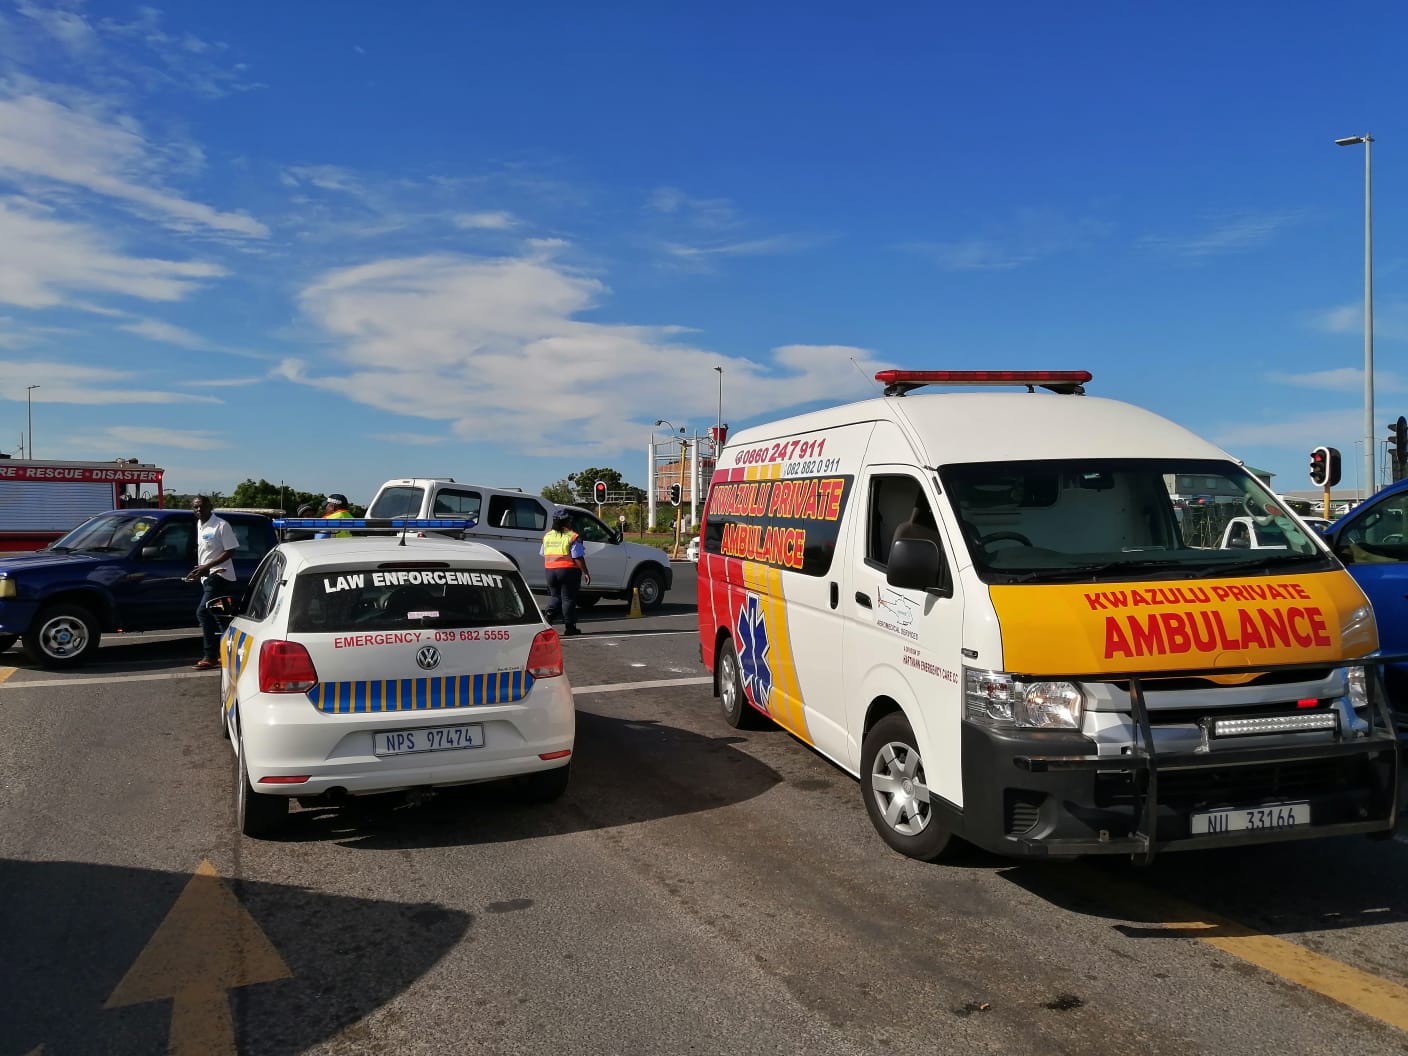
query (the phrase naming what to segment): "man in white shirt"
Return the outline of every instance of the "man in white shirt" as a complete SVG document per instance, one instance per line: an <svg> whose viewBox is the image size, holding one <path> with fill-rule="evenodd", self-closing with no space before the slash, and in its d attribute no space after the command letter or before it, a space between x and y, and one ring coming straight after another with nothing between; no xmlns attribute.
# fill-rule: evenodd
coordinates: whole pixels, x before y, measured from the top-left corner
<svg viewBox="0 0 1408 1056"><path fill-rule="evenodd" d="M207 603L214 597L231 595L236 577L232 558L238 549L238 541L232 528L226 521L213 515L211 501L206 495L197 495L192 505L197 521L197 566L185 577L187 581L201 581L203 586L201 599L197 609L197 617L202 633L203 656L193 667L204 670L219 667L218 650L221 631L214 615L207 608Z"/></svg>

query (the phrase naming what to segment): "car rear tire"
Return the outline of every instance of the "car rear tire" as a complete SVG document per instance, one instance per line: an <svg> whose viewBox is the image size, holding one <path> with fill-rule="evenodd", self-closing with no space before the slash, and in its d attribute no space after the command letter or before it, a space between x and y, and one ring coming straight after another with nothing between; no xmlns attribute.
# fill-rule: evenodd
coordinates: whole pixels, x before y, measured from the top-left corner
<svg viewBox="0 0 1408 1056"><path fill-rule="evenodd" d="M41 610L23 639L25 653L36 663L47 668L60 668L76 666L84 662L97 648L101 632L94 616L87 608L76 604L53 604Z"/></svg>
<svg viewBox="0 0 1408 1056"><path fill-rule="evenodd" d="M664 578L660 571L653 569L644 569L637 573L631 584L631 588L639 592L640 603L643 611L652 611L660 608L663 604L666 590Z"/></svg>
<svg viewBox="0 0 1408 1056"><path fill-rule="evenodd" d="M551 770L541 771L523 776L520 780L524 798L529 803L547 803L559 799L565 792L569 784L571 763Z"/></svg>
<svg viewBox="0 0 1408 1056"><path fill-rule="evenodd" d="M289 797L259 793L253 789L247 767L245 749L241 735L238 743L237 766L235 789L237 822L242 833L253 838L266 838L276 832L286 820L289 806Z"/></svg>
<svg viewBox="0 0 1408 1056"><path fill-rule="evenodd" d="M716 660L720 705L724 721L731 727L738 729L751 729L760 727L765 724L762 714L748 702L742 680L741 667L736 650L731 640L726 640L722 645Z"/></svg>
<svg viewBox="0 0 1408 1056"><path fill-rule="evenodd" d="M877 722L863 739L861 762L861 787L867 813L880 836L891 848L909 857L924 861L935 861L949 852L958 841L941 818L927 785L923 763L912 728L902 712L893 712Z"/></svg>

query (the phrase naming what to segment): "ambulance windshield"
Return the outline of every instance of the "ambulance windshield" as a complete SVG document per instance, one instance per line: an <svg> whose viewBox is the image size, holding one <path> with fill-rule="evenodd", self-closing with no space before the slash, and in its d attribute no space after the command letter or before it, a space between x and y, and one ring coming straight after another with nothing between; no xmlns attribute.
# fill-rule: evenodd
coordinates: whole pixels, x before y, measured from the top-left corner
<svg viewBox="0 0 1408 1056"><path fill-rule="evenodd" d="M944 467L939 474L980 576L987 582L1059 582L1278 573L1332 567L1333 560L1319 542L1261 482L1236 463L1210 460L1099 459L972 463Z"/></svg>

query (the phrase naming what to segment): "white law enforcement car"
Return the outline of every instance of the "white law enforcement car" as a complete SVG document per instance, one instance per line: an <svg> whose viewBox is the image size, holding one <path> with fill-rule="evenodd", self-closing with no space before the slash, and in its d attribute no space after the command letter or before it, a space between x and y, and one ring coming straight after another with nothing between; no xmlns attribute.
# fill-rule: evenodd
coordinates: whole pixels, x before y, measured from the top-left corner
<svg viewBox="0 0 1408 1056"><path fill-rule="evenodd" d="M243 599L210 604L231 618L222 638L221 724L237 756L236 802L240 828L248 836L268 835L285 819L291 799L333 803L351 796L516 778L525 798L540 802L556 799L567 786L575 732L574 705L557 632L547 625L521 576L508 559L488 546L408 533L453 524L447 521L378 522L338 520L337 528L401 527L401 534L286 542L268 552ZM321 519L275 522L286 528L323 527Z"/></svg>

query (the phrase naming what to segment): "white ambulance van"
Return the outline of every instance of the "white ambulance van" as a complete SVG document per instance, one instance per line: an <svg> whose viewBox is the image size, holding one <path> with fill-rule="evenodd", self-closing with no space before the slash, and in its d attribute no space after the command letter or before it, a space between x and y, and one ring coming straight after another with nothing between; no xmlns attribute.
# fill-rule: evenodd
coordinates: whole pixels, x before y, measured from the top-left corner
<svg viewBox="0 0 1408 1056"><path fill-rule="evenodd" d="M1147 862L1159 850L1221 847L1354 833L1390 836L1396 824L1397 740L1382 684L1376 625L1364 595L1315 532L1305 529L1237 459L1168 420L1129 404L1086 396L1087 372L883 371L886 396L742 431L720 455L706 504L698 579L700 647L727 722L738 727L764 715L860 779L864 804L882 839L902 854L933 861L961 840L1017 857L1120 853ZM1287 544L1276 551L1196 545L1184 538L1170 496L1184 478L1212 479L1251 516L1276 519ZM929 386L1024 386L1026 391L911 392Z"/></svg>

